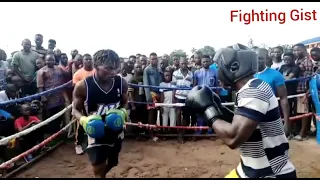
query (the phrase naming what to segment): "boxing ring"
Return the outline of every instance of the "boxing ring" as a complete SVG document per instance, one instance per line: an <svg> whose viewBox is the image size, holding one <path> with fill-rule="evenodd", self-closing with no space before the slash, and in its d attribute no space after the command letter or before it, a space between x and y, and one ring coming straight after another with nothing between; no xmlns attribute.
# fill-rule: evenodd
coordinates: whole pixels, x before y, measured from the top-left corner
<svg viewBox="0 0 320 180"><path fill-rule="evenodd" d="M64 127L59 131L49 137L37 145L27 151L20 154L5 162L0 165L0 169L10 169L10 164L14 163L23 158L27 155L41 148L62 134L68 131L68 137L71 137L71 132L73 124L76 121L71 121ZM64 109L53 116L32 127L20 132L10 136L4 138L0 140L0 145L8 145L12 141L28 134L42 127L55 120L66 112L71 109L72 105L70 105ZM316 109L317 128L320 128L320 123L319 119L320 113L320 105L318 91L317 82L319 77L315 75L315 76L290 80L288 81L309 81L310 93ZM65 84L48 91L22 98L0 103L0 108L6 106L13 104L32 100L37 99L41 96L45 96L54 93L58 92L66 88L71 86L71 81ZM126 126L134 126L152 129L165 128L183 129L204 130L209 128L206 126L164 126L147 124L126 122ZM132 84L128 84L133 87L154 88L170 90L187 90L192 88L180 88L151 86L140 85ZM181 107L185 104L180 103L171 104L159 103L133 102L136 103L153 105L151 106L155 107L167 106L176 107ZM292 117L288 118L292 121L307 117L313 116L315 114L310 112L302 115ZM288 96L288 99L292 98L301 97L306 94L298 94L294 95ZM222 105L227 106L233 106L235 102L229 102L225 103L222 103ZM317 135L317 141L320 145L320 133L318 130ZM222 89L220 88L213 88L216 89Z"/></svg>

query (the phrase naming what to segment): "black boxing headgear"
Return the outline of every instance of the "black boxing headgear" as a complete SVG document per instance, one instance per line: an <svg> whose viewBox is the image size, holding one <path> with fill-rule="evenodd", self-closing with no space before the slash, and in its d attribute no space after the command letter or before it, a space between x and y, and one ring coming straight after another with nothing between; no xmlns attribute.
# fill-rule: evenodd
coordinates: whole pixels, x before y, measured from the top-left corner
<svg viewBox="0 0 320 180"><path fill-rule="evenodd" d="M255 52L247 49L239 46L236 45L231 48L224 48L218 51L216 54L214 58L215 62L217 62L218 66L218 76L220 80L221 81L227 86L234 86L236 82L250 75L251 75L255 74L258 70L258 61L257 56Z"/></svg>

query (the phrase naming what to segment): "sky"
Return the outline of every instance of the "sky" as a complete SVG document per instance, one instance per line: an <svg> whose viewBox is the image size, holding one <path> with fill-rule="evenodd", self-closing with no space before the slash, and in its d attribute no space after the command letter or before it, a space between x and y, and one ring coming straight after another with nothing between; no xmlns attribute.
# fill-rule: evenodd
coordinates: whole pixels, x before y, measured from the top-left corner
<svg viewBox="0 0 320 180"><path fill-rule="evenodd" d="M0 2L1 11L0 48L5 50L9 54L13 51L21 49L22 39L29 38L33 43L35 34L39 33L44 36L43 46L47 48L48 39L55 39L58 48L69 55L72 49L78 49L81 54L88 53L92 54L101 49L114 49L122 58L139 53L148 55L155 51L158 55L167 54L176 49L182 49L190 55L192 48L200 48L206 45L210 45L217 49L236 43L246 44L251 37L256 45L265 44L272 47L281 44L294 44L313 37L319 36L320 22L320 8L318 13L316 7L320 7L320 3L287 3L275 2L269 3L263 2L259 3L245 2L238 3L232 2L139 2L132 3L123 2L47 2L42 3ZM246 26L237 16L231 23L231 10L241 10L241 12L262 11L281 13L286 12L286 22L280 25L279 21L265 22L252 22ZM294 8L304 12L311 12L316 9L316 21L294 21L290 19L290 13Z"/></svg>

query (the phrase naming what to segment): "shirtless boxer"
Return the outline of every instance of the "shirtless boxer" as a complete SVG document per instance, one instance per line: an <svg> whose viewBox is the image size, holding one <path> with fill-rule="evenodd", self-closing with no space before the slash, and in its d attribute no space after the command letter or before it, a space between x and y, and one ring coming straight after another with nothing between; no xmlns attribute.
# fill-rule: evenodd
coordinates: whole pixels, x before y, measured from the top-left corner
<svg viewBox="0 0 320 180"><path fill-rule="evenodd" d="M88 146L86 150L93 168L94 176L97 178L104 178L109 171L118 164L119 151L121 151L123 135L123 123L116 121L109 123L112 118L109 114L110 111L118 113L122 120L126 118L122 114L126 114L125 109L127 102L127 92L128 86L125 80L119 76L116 75L115 70L120 67L120 59L116 52L112 50L99 50L94 54L93 59L94 67L96 71L93 76L88 77L76 84L73 94L73 114L80 122L88 136Z"/></svg>

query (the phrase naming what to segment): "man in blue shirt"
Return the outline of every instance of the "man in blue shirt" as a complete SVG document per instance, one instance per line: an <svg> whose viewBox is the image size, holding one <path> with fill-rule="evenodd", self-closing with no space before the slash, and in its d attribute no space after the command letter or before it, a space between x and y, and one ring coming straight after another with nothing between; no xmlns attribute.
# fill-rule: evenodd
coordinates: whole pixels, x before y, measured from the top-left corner
<svg viewBox="0 0 320 180"><path fill-rule="evenodd" d="M218 85L217 69L209 68L209 67L211 64L211 60L209 55L203 55L201 60L202 66L202 68L194 72L194 86L199 85L205 85L209 87L218 87L219 83ZM201 118L198 115L197 117L197 126L204 126L205 121ZM211 128L208 132L208 133L212 133L212 132ZM200 134L201 132L200 130L195 133Z"/></svg>
<svg viewBox="0 0 320 180"><path fill-rule="evenodd" d="M279 71L270 68L266 66L266 62L268 57L268 50L263 48L259 48L255 50L257 54L259 66L259 72L255 74L254 78L255 77L264 81L268 83L272 88L274 94L280 98L280 106L282 111L281 112L282 115L284 120L286 132L291 131L291 124L289 120L289 106L287 96L287 92L285 84L285 79ZM291 134L290 137L291 139Z"/></svg>

